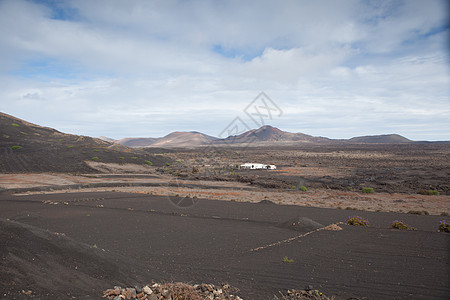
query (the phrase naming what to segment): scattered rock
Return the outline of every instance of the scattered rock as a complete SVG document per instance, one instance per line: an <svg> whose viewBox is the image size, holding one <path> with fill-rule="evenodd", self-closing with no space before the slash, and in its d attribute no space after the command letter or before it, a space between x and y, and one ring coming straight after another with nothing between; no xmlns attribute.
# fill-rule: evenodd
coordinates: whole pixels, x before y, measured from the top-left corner
<svg viewBox="0 0 450 300"><path fill-rule="evenodd" d="M229 300L243 300L239 297L231 294L239 291L227 284L223 284L219 286L216 286L212 284L205 284L205 283L193 285L182 283L166 283L162 284L158 283L153 283L151 286L147 285L142 288L142 290L134 288L122 288L117 286L112 289L105 290L103 293L103 298L114 300L127 299L152 300L195 299Z"/></svg>

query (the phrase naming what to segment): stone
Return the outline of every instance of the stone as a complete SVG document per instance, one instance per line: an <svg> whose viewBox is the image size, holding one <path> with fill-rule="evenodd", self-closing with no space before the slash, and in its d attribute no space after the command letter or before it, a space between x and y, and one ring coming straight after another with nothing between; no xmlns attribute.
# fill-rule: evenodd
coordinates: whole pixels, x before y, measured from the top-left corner
<svg viewBox="0 0 450 300"><path fill-rule="evenodd" d="M142 288L142 290L144 293L149 295L153 293L152 289L148 286L146 286Z"/></svg>
<svg viewBox="0 0 450 300"><path fill-rule="evenodd" d="M150 299L148 300L159 300L157 296L154 294L152 294L146 298Z"/></svg>

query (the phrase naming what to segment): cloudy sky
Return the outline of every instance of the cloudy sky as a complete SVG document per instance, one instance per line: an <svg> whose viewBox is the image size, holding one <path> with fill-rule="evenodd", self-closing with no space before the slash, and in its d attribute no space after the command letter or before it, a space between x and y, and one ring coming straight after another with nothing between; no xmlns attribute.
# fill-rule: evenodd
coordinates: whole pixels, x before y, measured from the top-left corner
<svg viewBox="0 0 450 300"><path fill-rule="evenodd" d="M450 140L450 43L448 1L358 1L354 0L330 1L222 1L80 0L50 0L44 1L0 0L0 111L40 125L49 126L68 133L116 138L131 137L159 137L174 131L200 131L217 137L237 116L252 128L259 126L243 111L261 91L265 92L282 112L264 121L283 130L333 138L349 138L354 136L389 133L398 133L415 140Z"/></svg>

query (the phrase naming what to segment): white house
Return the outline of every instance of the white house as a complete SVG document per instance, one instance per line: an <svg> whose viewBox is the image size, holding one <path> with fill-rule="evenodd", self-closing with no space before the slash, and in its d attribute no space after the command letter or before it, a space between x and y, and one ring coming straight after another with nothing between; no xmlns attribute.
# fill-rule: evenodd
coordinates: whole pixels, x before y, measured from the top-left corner
<svg viewBox="0 0 450 300"><path fill-rule="evenodd" d="M269 165L257 163L246 163L239 166L241 167L239 168L244 169L269 169L273 170L277 168L276 167L275 165Z"/></svg>

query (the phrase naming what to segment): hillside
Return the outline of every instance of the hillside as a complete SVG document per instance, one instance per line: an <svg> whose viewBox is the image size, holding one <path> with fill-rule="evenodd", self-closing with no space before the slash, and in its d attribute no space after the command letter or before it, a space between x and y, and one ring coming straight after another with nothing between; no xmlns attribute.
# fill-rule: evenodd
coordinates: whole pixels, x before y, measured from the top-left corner
<svg viewBox="0 0 450 300"><path fill-rule="evenodd" d="M128 163L146 166L145 161L150 161L155 166L161 166L170 160L161 156L154 155L144 150L132 150L124 146L105 141L100 139L63 133L51 128L36 125L0 112L0 172L91 172L96 171L85 162L98 162L123 164Z"/></svg>
<svg viewBox="0 0 450 300"><path fill-rule="evenodd" d="M147 147L194 147L198 146L207 145L214 141L219 139L199 132L173 132L161 138L125 138L115 142L132 148Z"/></svg>
<svg viewBox="0 0 450 300"><path fill-rule="evenodd" d="M250 130L239 135L234 136L230 136L222 140L215 142L218 144L224 143L227 144L250 144L248 143L260 144L266 142L274 142L279 144L306 143L322 142L329 141L329 139L320 137L313 137L313 136L301 133L290 133L268 125L266 125L256 129Z"/></svg>
<svg viewBox="0 0 450 300"><path fill-rule="evenodd" d="M380 135L366 136L354 137L348 140L349 142L356 143L407 143L412 141L400 135L396 134L387 134L385 135Z"/></svg>

